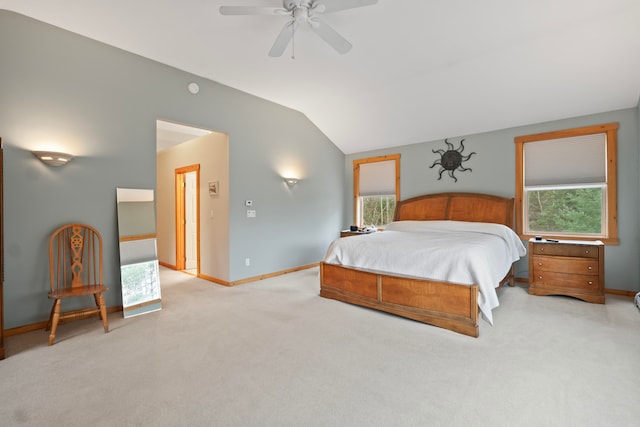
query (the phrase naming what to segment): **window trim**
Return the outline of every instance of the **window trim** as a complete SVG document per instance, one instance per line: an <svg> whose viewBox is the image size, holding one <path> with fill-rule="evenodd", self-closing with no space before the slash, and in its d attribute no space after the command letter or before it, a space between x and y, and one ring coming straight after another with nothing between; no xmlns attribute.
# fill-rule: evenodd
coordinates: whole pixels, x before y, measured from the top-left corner
<svg viewBox="0 0 640 427"><path fill-rule="evenodd" d="M353 217L355 225L362 226L359 222L360 215L359 214L361 208L359 202L360 195L359 192L359 186L360 166L363 164L393 160L395 161L395 191L396 203L400 202L400 154L393 154L391 155L387 155L353 160L353 181L354 185L353 198Z"/></svg>
<svg viewBox="0 0 640 427"><path fill-rule="evenodd" d="M524 210L525 206L524 195L524 144L534 142L601 133L606 133L606 159L607 163L606 180L606 226L606 237L581 236L573 234L546 235L546 237L563 239L580 240L600 240L607 244L619 244L618 229L617 196L617 135L618 123L604 124L570 129L515 137L516 153L516 231L522 240L527 240L535 236L528 234L524 234Z"/></svg>

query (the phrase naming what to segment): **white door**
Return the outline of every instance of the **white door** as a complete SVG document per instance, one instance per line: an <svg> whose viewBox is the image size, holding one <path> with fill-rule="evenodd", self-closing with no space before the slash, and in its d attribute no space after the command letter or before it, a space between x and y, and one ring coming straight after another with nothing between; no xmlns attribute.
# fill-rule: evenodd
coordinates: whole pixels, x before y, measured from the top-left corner
<svg viewBox="0 0 640 427"><path fill-rule="evenodd" d="M189 270L197 268L197 235L196 194L196 172L189 172L185 174L185 259L185 269Z"/></svg>

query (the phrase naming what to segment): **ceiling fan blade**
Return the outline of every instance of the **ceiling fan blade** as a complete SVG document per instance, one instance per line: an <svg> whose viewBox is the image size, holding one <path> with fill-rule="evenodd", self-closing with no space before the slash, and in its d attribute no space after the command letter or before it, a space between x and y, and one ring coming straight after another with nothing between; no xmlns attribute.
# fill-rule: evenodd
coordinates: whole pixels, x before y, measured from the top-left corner
<svg viewBox="0 0 640 427"><path fill-rule="evenodd" d="M269 56L274 57L279 57L281 56L291 40L293 36L293 32L295 29L295 21L290 21L285 25L276 39L270 51L269 52Z"/></svg>
<svg viewBox="0 0 640 427"><path fill-rule="evenodd" d="M321 38L338 52L341 54L344 54L351 50L352 46L346 39L339 34L331 27L322 21L314 17L314 24L309 27Z"/></svg>
<svg viewBox="0 0 640 427"><path fill-rule="evenodd" d="M323 13L330 13L344 10L348 9L355 8L377 4L377 0L317 0L313 2L313 5L324 5L325 7Z"/></svg>
<svg viewBox="0 0 640 427"><path fill-rule="evenodd" d="M279 15L282 11L287 12L281 8L269 7L238 6L220 6L219 10L222 15Z"/></svg>

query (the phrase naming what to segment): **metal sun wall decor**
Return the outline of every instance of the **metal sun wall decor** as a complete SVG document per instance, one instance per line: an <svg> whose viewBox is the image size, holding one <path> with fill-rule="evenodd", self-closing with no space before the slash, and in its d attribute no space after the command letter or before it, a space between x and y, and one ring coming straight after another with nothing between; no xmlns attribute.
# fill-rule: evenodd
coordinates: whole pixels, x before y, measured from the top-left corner
<svg viewBox="0 0 640 427"><path fill-rule="evenodd" d="M444 140L447 146L447 150L441 149L431 151L440 154L440 159L438 159L429 167L432 168L440 164L439 176L437 180L441 180L443 172L447 171L450 177L453 178L456 183L457 179L454 174L455 171L472 171L472 169L463 167L462 163L469 160L472 155L477 153L473 152L466 156L462 155L463 150L464 152L463 138L460 142L460 147L456 150L453 144L449 143L447 139Z"/></svg>

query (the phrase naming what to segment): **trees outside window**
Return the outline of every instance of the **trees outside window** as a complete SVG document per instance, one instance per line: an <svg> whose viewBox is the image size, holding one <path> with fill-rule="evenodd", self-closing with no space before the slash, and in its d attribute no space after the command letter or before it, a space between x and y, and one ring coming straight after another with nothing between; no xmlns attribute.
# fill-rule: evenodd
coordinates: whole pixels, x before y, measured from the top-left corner
<svg viewBox="0 0 640 427"><path fill-rule="evenodd" d="M390 195L374 196L367 196L361 197L362 215L360 224L365 225L374 225L377 227L383 227L393 221L395 211L396 201L395 194Z"/></svg>

